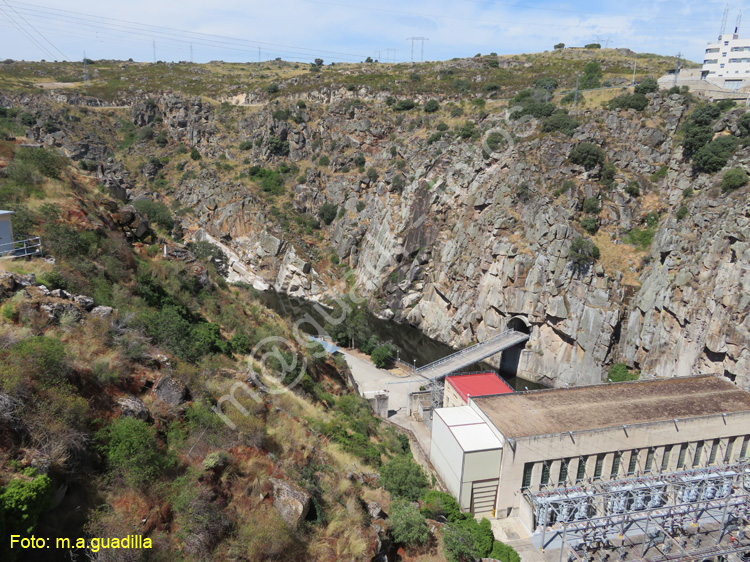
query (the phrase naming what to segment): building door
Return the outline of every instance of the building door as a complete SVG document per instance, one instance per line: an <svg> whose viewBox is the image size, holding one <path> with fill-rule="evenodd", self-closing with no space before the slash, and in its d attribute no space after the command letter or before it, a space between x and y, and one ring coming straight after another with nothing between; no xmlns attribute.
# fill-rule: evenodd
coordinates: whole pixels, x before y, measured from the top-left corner
<svg viewBox="0 0 750 562"><path fill-rule="evenodd" d="M499 479L489 479L491 480L474 481L472 484L471 501L470 510L473 515L482 514L494 516Z"/></svg>

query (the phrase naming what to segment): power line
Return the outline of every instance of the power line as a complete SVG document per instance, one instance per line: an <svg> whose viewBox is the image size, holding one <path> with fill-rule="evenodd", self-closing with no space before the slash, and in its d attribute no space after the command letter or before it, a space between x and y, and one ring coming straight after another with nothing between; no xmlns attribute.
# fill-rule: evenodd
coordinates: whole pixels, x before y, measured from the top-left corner
<svg viewBox="0 0 750 562"><path fill-rule="evenodd" d="M0 12L4 14L7 19L13 24L15 28L25 36L49 57L54 60L56 58L52 52L50 51L43 45L30 33L19 24L13 17L13 16L6 12L4 7L0 4Z"/></svg>
<svg viewBox="0 0 750 562"><path fill-rule="evenodd" d="M3 0L4 4L18 16L25 23L40 37L55 50L61 55L63 59L70 61L64 53L59 49L50 41L42 34L20 14L6 1L8 0Z"/></svg>
<svg viewBox="0 0 750 562"><path fill-rule="evenodd" d="M406 39L412 41L411 48L411 62L414 62L414 41L421 41L421 61L419 62L424 62L424 41L429 40L428 38L422 37L411 37Z"/></svg>

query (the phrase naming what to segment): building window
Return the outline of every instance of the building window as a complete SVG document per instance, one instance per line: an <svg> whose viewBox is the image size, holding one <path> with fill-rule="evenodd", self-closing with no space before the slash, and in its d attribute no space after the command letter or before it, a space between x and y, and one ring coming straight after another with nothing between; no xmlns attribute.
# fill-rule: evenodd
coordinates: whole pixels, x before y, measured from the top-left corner
<svg viewBox="0 0 750 562"><path fill-rule="evenodd" d="M622 453L618 452L614 454L611 471L610 475L610 479L614 479L618 477L620 469Z"/></svg>
<svg viewBox="0 0 750 562"><path fill-rule="evenodd" d="M743 440L741 449L739 457L739 460L743 460L747 459L748 443L750 440L750 436L745 436Z"/></svg>
<svg viewBox="0 0 750 562"><path fill-rule="evenodd" d="M661 471L663 472L668 471L670 454L672 449L672 445L664 446L664 451L661 464Z"/></svg>
<svg viewBox="0 0 750 562"><path fill-rule="evenodd" d="M598 454L596 460L594 475L594 480L600 480L603 469L603 467L605 456L604 454Z"/></svg>
<svg viewBox="0 0 750 562"><path fill-rule="evenodd" d="M630 459L627 472L627 475L631 475L635 473L637 465L638 455L639 451L634 449L631 453Z"/></svg>
<svg viewBox="0 0 750 562"><path fill-rule="evenodd" d="M730 463L731 461L732 453L734 442L734 438L729 438L727 441L727 445L724 458L724 463Z"/></svg>
<svg viewBox="0 0 750 562"><path fill-rule="evenodd" d="M719 449L720 443L720 439L715 439L712 444L711 450L709 456L708 465L715 465L717 456Z"/></svg>
<svg viewBox="0 0 750 562"><path fill-rule="evenodd" d="M558 485L564 486L567 480L570 461L570 458L566 458L561 460L560 469L558 480Z"/></svg>
<svg viewBox="0 0 750 562"><path fill-rule="evenodd" d="M678 470L685 468L685 460L688 448L688 444L686 443L681 445L678 458L677 465Z"/></svg>
<svg viewBox="0 0 750 562"><path fill-rule="evenodd" d="M704 441L698 441L696 445L696 449L694 454L692 466L697 467L700 465L702 453L704 445Z"/></svg>
<svg viewBox="0 0 750 562"><path fill-rule="evenodd" d="M542 470L541 477L540 486L546 486L549 484L550 472L550 468L548 463L544 462L542 466Z"/></svg>
<svg viewBox="0 0 750 562"><path fill-rule="evenodd" d="M522 483L522 489L525 490L529 488L531 484L532 475L533 469L533 463L525 463L524 468Z"/></svg>
<svg viewBox="0 0 750 562"><path fill-rule="evenodd" d="M645 472L648 473L652 471L655 451L654 448L649 448L646 459L645 464Z"/></svg>
<svg viewBox="0 0 750 562"><path fill-rule="evenodd" d="M576 482L581 482L584 480L586 471L586 465L588 457L587 456L579 457L579 462L577 471Z"/></svg>

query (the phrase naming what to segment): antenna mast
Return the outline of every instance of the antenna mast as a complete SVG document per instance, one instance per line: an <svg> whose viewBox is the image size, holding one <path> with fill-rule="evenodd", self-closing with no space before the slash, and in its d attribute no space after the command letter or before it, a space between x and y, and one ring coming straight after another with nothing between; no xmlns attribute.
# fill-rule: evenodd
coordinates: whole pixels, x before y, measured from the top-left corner
<svg viewBox="0 0 750 562"><path fill-rule="evenodd" d="M734 31L735 35L738 34L742 18L742 10L739 10L738 16L737 17L735 29Z"/></svg>
<svg viewBox="0 0 750 562"><path fill-rule="evenodd" d="M721 40L721 36L725 34L726 27L729 9L729 4L727 3L724 10L723 15L721 27L720 29L719 40Z"/></svg>

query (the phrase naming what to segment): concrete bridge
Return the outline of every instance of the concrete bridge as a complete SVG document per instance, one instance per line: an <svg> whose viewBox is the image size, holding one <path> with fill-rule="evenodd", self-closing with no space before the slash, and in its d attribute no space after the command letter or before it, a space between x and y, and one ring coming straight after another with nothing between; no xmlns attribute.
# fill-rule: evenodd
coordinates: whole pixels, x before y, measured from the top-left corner
<svg viewBox="0 0 750 562"><path fill-rule="evenodd" d="M416 374L427 379L436 380L470 365L478 362L507 349L525 342L530 338L529 334L512 329L508 329L482 342L463 349L446 357L417 369Z"/></svg>

